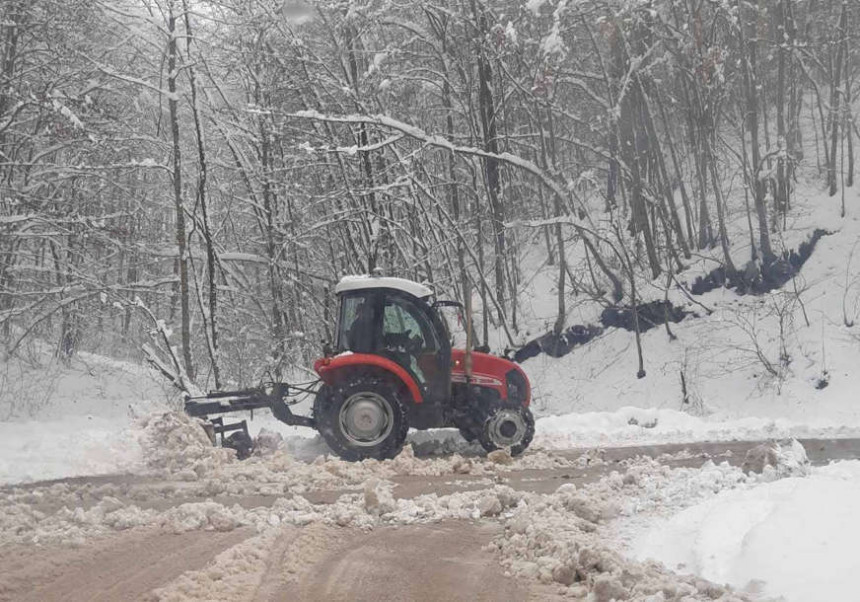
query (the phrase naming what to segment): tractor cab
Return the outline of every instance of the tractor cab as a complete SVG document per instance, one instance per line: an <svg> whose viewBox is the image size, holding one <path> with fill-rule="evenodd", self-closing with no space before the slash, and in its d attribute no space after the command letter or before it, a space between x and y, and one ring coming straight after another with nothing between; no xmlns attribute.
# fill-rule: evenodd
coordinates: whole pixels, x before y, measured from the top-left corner
<svg viewBox="0 0 860 602"><path fill-rule="evenodd" d="M354 276L342 279L335 289L339 304L333 352L315 363L315 368L324 384L318 393L314 407L314 421L331 448L347 459L391 457L400 451L409 427L420 429L456 426L468 440L477 439L489 450L508 446L514 454L523 451L533 437L534 421L528 408L530 392L527 378L520 368L508 360L488 354L452 349L450 332L438 307L459 304L445 301L435 302L432 290L421 284L401 278ZM470 355L472 370L465 370Z"/></svg>
<svg viewBox="0 0 860 602"><path fill-rule="evenodd" d="M341 280L336 289L339 300L339 311L335 348L338 353L372 354L390 360L404 370L417 387L422 401L434 404L445 403L451 394L451 344L447 324L432 302L433 294L429 288L414 282L397 278L369 278L354 277Z"/></svg>

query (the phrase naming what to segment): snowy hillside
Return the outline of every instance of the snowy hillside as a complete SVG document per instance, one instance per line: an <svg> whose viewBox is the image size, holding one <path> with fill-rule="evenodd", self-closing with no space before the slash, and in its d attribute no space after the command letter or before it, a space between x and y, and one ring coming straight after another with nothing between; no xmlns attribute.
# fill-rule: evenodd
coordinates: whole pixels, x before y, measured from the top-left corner
<svg viewBox="0 0 860 602"><path fill-rule="evenodd" d="M842 319L860 320L860 220L845 218L810 185L784 244L793 249L816 227L828 230L796 278L788 286L762 296L740 295L726 288L690 298L673 289L668 297L678 306L696 314L670 325L674 340L660 326L642 334L647 377L637 379L634 334L614 327L559 359L541 354L522 363L534 389L533 409L539 421L534 446L545 449L706 440L752 440L770 437L853 436L860 434L860 407L857 403L855 369L860 363L860 335ZM0 422L0 482L124 471L140 463L138 419L177 405L177 394L151 369L82 352L65 367L43 350L29 360L11 359L0 369L0 408L7 420ZM524 312L524 335L542 333L551 321L551 304L536 303L554 295L545 267L537 270L522 298L536 300ZM263 428L281 433L296 452L306 459L326 448L311 430L284 426L266 413L257 413L250 422L253 436ZM430 453L470 448L454 430L434 434L416 433L411 438ZM599 314L592 310L572 314L571 321L596 322ZM780 338L779 313L787 306L791 311ZM690 270L679 277L688 284L702 271ZM781 364L778 356L783 345L790 361ZM777 374L768 372L767 361L778 367ZM310 407L303 403L297 410L308 414ZM681 380L682 373L687 392L685 403ZM658 299L665 291L653 290Z"/></svg>
<svg viewBox="0 0 860 602"><path fill-rule="evenodd" d="M523 364L535 385L535 404L542 415L610 411L629 406L682 411L716 420L757 417L813 426L860 426L860 406L856 401L856 368L860 363L860 331L844 322L856 322L860 314L860 222L857 217L838 218L839 208L811 184L797 199L802 204L784 243L787 249L795 249L817 227L831 232L822 238L796 278L781 289L759 296L738 294L725 288L689 298L672 289L668 298L678 305L697 314L669 327L676 339L671 340L662 326L643 333L642 341L647 377L636 378L636 351L633 333L613 328L558 360L543 354ZM700 272L692 269L679 276L689 286ZM535 299L551 296L551 290L534 291ZM594 314L583 317L586 324L596 322ZM783 345L788 361L779 361ZM653 298L662 298L663 291L653 290ZM784 323L780 336L780 313ZM687 391L682 391L682 374Z"/></svg>

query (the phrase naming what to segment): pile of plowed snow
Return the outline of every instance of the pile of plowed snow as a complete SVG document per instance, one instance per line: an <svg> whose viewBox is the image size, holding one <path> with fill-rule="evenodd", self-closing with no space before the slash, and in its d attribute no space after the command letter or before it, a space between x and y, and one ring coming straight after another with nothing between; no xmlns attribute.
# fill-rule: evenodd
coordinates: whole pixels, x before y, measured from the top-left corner
<svg viewBox="0 0 860 602"><path fill-rule="evenodd" d="M653 558L682 573L693 573L718 582L794 601L851 599L856 591L856 576L860 566L855 541L860 530L860 519L856 510L860 505L860 461L847 461L811 470L810 476L784 478L753 488L725 492L651 526L633 543L632 550L637 559Z"/></svg>
<svg viewBox="0 0 860 602"><path fill-rule="evenodd" d="M267 447L245 461L238 461L233 450L213 447L199 420L180 413L168 413L151 416L145 421L140 439L147 470L139 476L127 476L103 484L69 482L8 488L0 497L0 540L7 538L19 542L60 541L80 542L89 536L145 525L178 530L209 528L220 530L240 525L297 524L319 521L358 526L369 524L366 514L380 515L378 508L362 509L368 483L384 483L398 475L448 475L491 476L511 470L573 466L576 462L541 452L514 459L502 452L479 458L457 456L417 459L409 445L394 460L347 462L332 456L319 456L311 463L299 461L281 446ZM440 520L447 517L476 518L476 502L453 499L457 512L414 507L400 508L400 519ZM259 495L278 497L272 512L229 507L208 500L221 496L242 496ZM301 495L320 490L357 492L330 506L313 506ZM171 502L175 507L166 513L152 509Z"/></svg>
<svg viewBox="0 0 860 602"><path fill-rule="evenodd" d="M299 493L322 489L342 489L355 488L371 478L388 479L397 475L493 475L502 471L557 468L576 465L575 461L543 452L532 453L513 458L501 451L485 457L468 457L457 454L443 457L417 458L411 445L406 445L401 453L393 459L383 461L371 460L348 462L331 455L319 455L311 462L300 461L281 443L269 440L248 460L237 461L232 450L213 447L202 427L202 422L181 413L166 413L149 418L143 427L142 446L150 473L166 480L186 482L182 489L184 494L199 490L208 495L227 494L281 494L287 491Z"/></svg>
<svg viewBox="0 0 860 602"><path fill-rule="evenodd" d="M153 471L164 476L172 476L180 480L195 480L233 461L236 455L233 450L213 446L203 427L205 423L182 412L168 412L151 416L143 420L142 425L141 445L144 451L144 460L147 467Z"/></svg>
<svg viewBox="0 0 860 602"><path fill-rule="evenodd" d="M536 494L524 494L503 486L442 496L424 495L411 499L394 499L388 476L419 473L414 464L425 464L426 474L442 474L460 465L457 459L415 461L408 453L394 460L383 462L346 463L332 458L314 465L291 461L288 456L273 455L267 464L262 457L257 464L227 460L222 466L209 462L214 456L183 455L193 465L215 471L216 477L209 475L194 481L129 481L104 485L60 483L44 487L13 488L0 498L0 540L21 542L66 541L79 543L88 537L139 526L157 526L173 530L205 529L224 530L247 524L261 530L283 524L303 525L314 522L367 528L380 522L404 524L452 519L476 519L499 516L524 500L542 498ZM659 502L672 488L663 486L650 492L641 485L645 482L637 476L624 477L632 487L620 498L616 486L622 484L622 477L616 475L591 487L591 497L581 505L585 514L596 512L603 518L647 505L639 497ZM266 493L277 496L272 506L248 509L205 499L221 493L233 494ZM298 490L306 491L313 485L350 485L355 492L342 494L334 504L311 504ZM629 469L628 475L644 470L656 477L669 479L670 470L653 462L642 462ZM511 465L483 461L469 466L484 475ZM185 478L188 466L160 459L158 466L174 466L179 476ZM717 479L723 486L730 486L734 476ZM705 488L714 488L714 476L707 478ZM291 479L302 479L299 486L290 487ZM157 510L172 501L173 506L167 510ZM728 471L727 464L712 471Z"/></svg>

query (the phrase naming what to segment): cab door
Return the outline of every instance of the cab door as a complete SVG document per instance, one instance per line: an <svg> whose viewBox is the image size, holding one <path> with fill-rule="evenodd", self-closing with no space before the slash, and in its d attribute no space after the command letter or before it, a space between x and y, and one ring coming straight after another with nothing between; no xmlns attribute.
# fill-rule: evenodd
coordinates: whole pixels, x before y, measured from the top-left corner
<svg viewBox="0 0 860 602"><path fill-rule="evenodd" d="M387 291L383 294L381 331L378 341L377 352L391 359L400 365L414 378L426 400L432 403L444 403L450 398L450 364L451 350L438 316L422 301L416 299L410 295L397 291Z"/></svg>

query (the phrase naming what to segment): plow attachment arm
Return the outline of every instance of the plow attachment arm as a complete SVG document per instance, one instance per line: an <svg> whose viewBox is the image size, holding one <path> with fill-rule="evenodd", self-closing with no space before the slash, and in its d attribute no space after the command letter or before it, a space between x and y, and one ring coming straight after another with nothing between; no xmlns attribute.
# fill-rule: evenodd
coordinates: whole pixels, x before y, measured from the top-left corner
<svg viewBox="0 0 860 602"><path fill-rule="evenodd" d="M208 417L214 414L221 414L242 411L252 411L258 409L270 409L273 415L282 422L291 425L314 427L315 423L312 417L296 415L292 413L286 399L290 393L290 386L286 383L274 383L268 387L263 387L234 391L225 391L211 392L201 397L187 397L185 403L185 412L194 417Z"/></svg>

